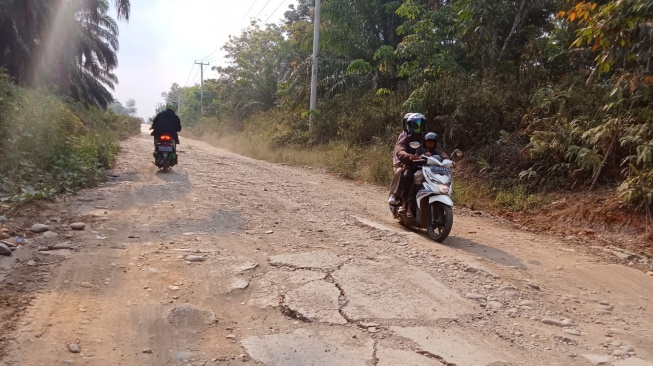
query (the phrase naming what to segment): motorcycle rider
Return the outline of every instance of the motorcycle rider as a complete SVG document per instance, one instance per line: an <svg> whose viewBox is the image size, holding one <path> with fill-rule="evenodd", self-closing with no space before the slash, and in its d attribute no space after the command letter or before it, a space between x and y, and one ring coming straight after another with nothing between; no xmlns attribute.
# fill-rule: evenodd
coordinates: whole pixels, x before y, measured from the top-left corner
<svg viewBox="0 0 653 366"><path fill-rule="evenodd" d="M418 148L422 147L424 136L422 132L425 124L425 117L419 113L413 113L406 119L406 136L401 139L396 143L395 150L395 154L400 162L406 167L404 172L400 177L401 179L399 184L402 189L398 191L404 199L402 206L398 209L398 213L403 215L405 212L408 217L412 217L411 204L408 199L408 189L412 184L414 174L418 167L411 163L415 160L421 160L420 156L416 154ZM408 208L408 214L406 212Z"/></svg>
<svg viewBox="0 0 653 366"><path fill-rule="evenodd" d="M394 174L393 179L391 183L390 188L388 203L390 205L396 205L397 203L396 197L398 193L402 191L401 183L402 179L401 178L404 171L404 164L400 162L396 154L393 149L393 168ZM406 123L408 119L414 112L404 114L402 125L402 131L398 136L395 144L399 142L403 138L407 135L407 128Z"/></svg>
<svg viewBox="0 0 653 366"><path fill-rule="evenodd" d="M150 128L152 130L151 136L154 136L155 150L158 138L163 134L170 134L177 145L179 142L178 132L182 130L180 119L176 114L177 107L177 103L173 101L166 104L166 109L158 113L154 119Z"/></svg>
<svg viewBox="0 0 653 366"><path fill-rule="evenodd" d="M423 145L424 151L424 155L428 156L441 157L437 160L446 159L450 159L450 157L437 143L437 134L433 132L428 132L424 137ZM415 198L422 184L416 184L412 181L406 183L410 185L407 196L409 204L406 215L411 218L414 214L414 204Z"/></svg>

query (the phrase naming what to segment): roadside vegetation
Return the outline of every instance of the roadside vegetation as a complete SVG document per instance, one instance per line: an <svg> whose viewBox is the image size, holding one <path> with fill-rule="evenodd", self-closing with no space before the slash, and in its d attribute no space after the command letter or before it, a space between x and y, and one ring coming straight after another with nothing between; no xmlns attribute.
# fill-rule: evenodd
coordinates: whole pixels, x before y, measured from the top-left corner
<svg viewBox="0 0 653 366"><path fill-rule="evenodd" d="M118 31L117 22L109 15L109 1L29 1L7 0L0 2L0 217L4 222L7 213L29 200L49 198L58 193L69 192L94 185L106 179L107 170L114 162L119 140L139 132L141 120L135 117L135 104L128 100L128 107L116 113L106 108L122 106L113 99L110 92L117 80L112 71L117 65ZM119 0L116 4L119 17L128 18L130 1Z"/></svg>
<svg viewBox="0 0 653 366"><path fill-rule="evenodd" d="M577 192L609 189L622 201L624 210L648 212L653 204L653 130L651 102L653 39L653 6L646 0L572 1L513 0L487 1L465 0L448 1L324 0L321 33L318 111L308 111L313 1L300 0L278 25L255 22L223 46L230 64L215 68L220 77L204 81L204 117L200 117L199 86L181 87L175 83L163 96L170 100L182 99L180 115L185 126L194 126L194 134L219 139L237 152L269 160L324 167L343 176L384 184L390 177L390 152L401 127L401 116L408 111L424 113L446 149L461 148L465 153L465 178L473 174L474 187L486 185L497 206L509 210L529 210L544 205L549 192Z"/></svg>

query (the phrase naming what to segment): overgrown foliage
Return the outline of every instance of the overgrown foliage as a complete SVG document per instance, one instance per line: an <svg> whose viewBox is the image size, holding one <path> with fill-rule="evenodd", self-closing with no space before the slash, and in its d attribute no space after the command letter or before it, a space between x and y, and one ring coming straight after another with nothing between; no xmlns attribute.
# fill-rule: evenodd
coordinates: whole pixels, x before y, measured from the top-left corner
<svg viewBox="0 0 653 366"><path fill-rule="evenodd" d="M16 204L32 199L48 198L58 193L73 192L80 188L91 186L106 179L106 170L113 164L118 147L117 143L121 139L140 132L140 122L137 118L116 114L96 108L89 108L71 101L67 103L43 90L28 89L12 85L5 74L0 74L0 157L0 211L11 208Z"/></svg>
<svg viewBox="0 0 653 366"><path fill-rule="evenodd" d="M204 131L216 131L220 134L239 133L247 138L265 142L273 149L315 149L342 144L352 150L387 149L388 158L404 112L424 112L446 149L463 148L476 174L498 189L497 204L508 209L526 210L542 204L533 193L555 190L590 190L600 185L611 187L635 208L648 209L653 205L653 125L651 118L653 74L650 67L653 56L653 4L647 0L603 0L599 1L547 0L428 0L361 0L354 3L337 0L324 0L319 72L318 111L307 111L310 73L310 43L312 32L312 1L301 0L286 13L286 21L277 25L253 24L225 46L231 65L219 70L220 78L208 82L208 100L205 93L204 119L195 114L184 123L200 125ZM182 104L199 107L192 94L184 92ZM360 158L332 151L329 160ZM342 162L338 167L360 169Z"/></svg>

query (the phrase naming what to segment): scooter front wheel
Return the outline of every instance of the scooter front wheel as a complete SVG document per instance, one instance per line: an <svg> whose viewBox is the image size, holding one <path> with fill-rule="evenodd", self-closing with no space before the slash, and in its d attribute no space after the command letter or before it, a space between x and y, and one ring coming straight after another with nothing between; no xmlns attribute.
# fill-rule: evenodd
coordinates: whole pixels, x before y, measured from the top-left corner
<svg viewBox="0 0 653 366"><path fill-rule="evenodd" d="M440 202L433 202L431 205L431 213L427 228L428 237L432 240L439 242L444 241L449 235L453 225L453 211L451 207Z"/></svg>

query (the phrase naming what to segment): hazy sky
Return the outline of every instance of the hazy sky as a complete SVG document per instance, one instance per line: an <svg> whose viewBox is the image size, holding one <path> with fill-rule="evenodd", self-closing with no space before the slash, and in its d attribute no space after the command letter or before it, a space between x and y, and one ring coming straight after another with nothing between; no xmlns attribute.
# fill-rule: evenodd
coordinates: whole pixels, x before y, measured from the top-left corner
<svg viewBox="0 0 653 366"><path fill-rule="evenodd" d="M129 23L119 22L120 32L119 66L116 71L119 81L113 96L124 104L127 99L133 98L137 101L138 115L146 119L154 114L155 104L162 102L161 93L167 91L174 82L184 86L188 78L188 85L200 82L199 67L195 66L189 76L194 61L207 57L227 41L229 34L235 35L240 34L240 30L248 25L251 18L257 17L263 21L269 18L270 23L280 20L290 4L296 4L296 0L242 0L238 1L218 0L133 0ZM209 58L211 65L224 64L223 53L219 50ZM205 78L218 76L209 67L205 67Z"/></svg>

